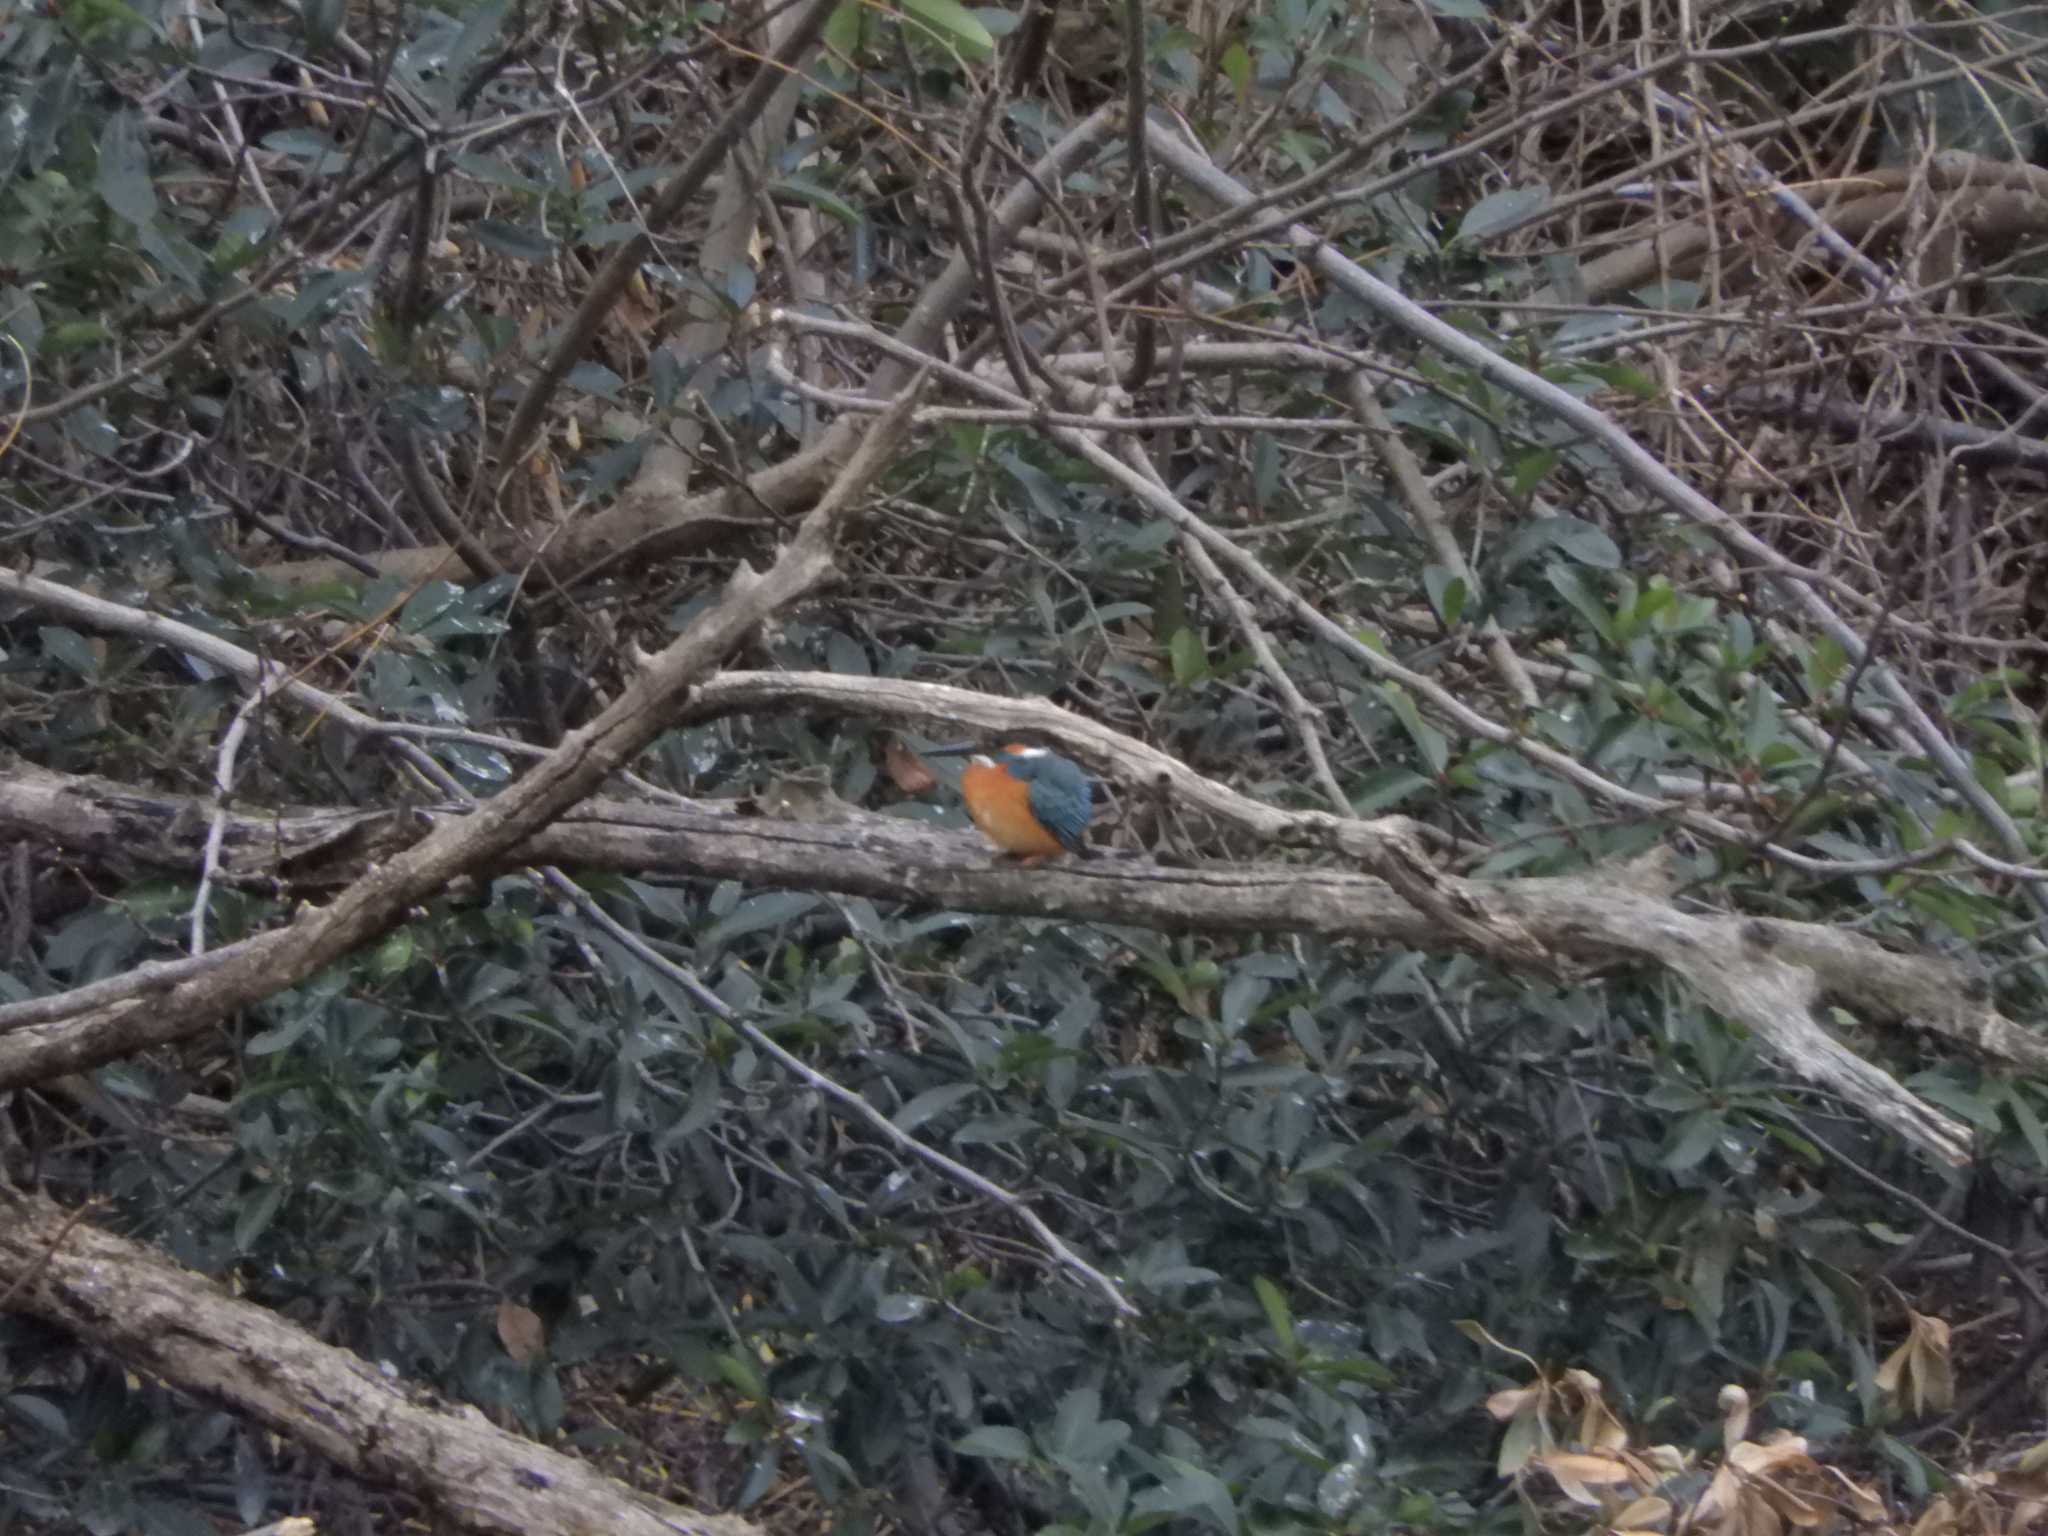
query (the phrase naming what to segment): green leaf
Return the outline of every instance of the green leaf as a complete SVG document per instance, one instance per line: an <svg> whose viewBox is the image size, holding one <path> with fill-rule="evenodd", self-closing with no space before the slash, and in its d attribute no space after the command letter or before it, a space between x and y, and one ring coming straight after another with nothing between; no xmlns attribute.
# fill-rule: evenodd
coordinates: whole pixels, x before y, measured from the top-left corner
<svg viewBox="0 0 2048 1536"><path fill-rule="evenodd" d="M956 0L900 0L908 19L920 24L942 44L956 49L971 62L986 62L993 57L995 46L993 37L982 23Z"/></svg>
<svg viewBox="0 0 2048 1536"><path fill-rule="evenodd" d="M90 643L78 632L63 626L50 626L38 630L45 656L79 678L90 680L97 678L99 671L98 658Z"/></svg>
<svg viewBox="0 0 2048 1536"><path fill-rule="evenodd" d="M981 1426L955 1441L954 1449L961 1454L989 1459L1024 1461L1032 1459L1033 1452L1028 1436L1021 1430L1011 1426Z"/></svg>
<svg viewBox="0 0 2048 1536"><path fill-rule="evenodd" d="M715 1364L720 1377L744 1396L759 1401L768 1398L767 1384L754 1363L744 1355L732 1352L723 1352L716 1356Z"/></svg>
<svg viewBox="0 0 2048 1536"><path fill-rule="evenodd" d="M1714 1149L1724 1129L1721 1117L1716 1113L1702 1111L1687 1116L1676 1129L1670 1149L1661 1160L1662 1166L1673 1171L1682 1171L1696 1166Z"/></svg>
<svg viewBox="0 0 2048 1536"><path fill-rule="evenodd" d="M309 51L317 54L331 44L339 30L346 0L307 0L301 9L301 21Z"/></svg>
<svg viewBox="0 0 2048 1536"><path fill-rule="evenodd" d="M1920 1074L1909 1080L1907 1086L1919 1095L1948 1110L1988 1133L1995 1133L1999 1127L1998 1107L1984 1096L1969 1091L1948 1078L1933 1074Z"/></svg>
<svg viewBox="0 0 2048 1536"><path fill-rule="evenodd" d="M1249 95L1252 78L1252 64L1250 56L1242 43L1234 42L1223 53L1218 62L1219 69L1230 82L1237 96L1241 99Z"/></svg>
<svg viewBox="0 0 2048 1536"><path fill-rule="evenodd" d="M1654 400L1662 393L1660 387L1654 377L1625 364L1602 364L1580 363L1580 370L1598 379L1609 387L1642 400Z"/></svg>
<svg viewBox="0 0 2048 1536"><path fill-rule="evenodd" d="M585 361L571 369L564 382L569 388L608 399L618 400L624 388L624 380L612 370L600 363Z"/></svg>
<svg viewBox="0 0 2048 1536"><path fill-rule="evenodd" d="M1560 456L1556 450L1546 448L1528 452L1512 462L1507 481L1507 488L1511 496L1518 499L1527 497L1558 463Z"/></svg>
<svg viewBox="0 0 2048 1536"><path fill-rule="evenodd" d="M1456 238L1460 242L1477 241L1517 223L1547 207L1552 199L1549 187L1539 184L1506 189L1488 196L1468 210L1460 224Z"/></svg>
<svg viewBox="0 0 2048 1536"><path fill-rule="evenodd" d="M838 6L828 20L822 35L823 45L833 53L849 60L855 59L858 55L864 31L863 18L865 7L856 0Z"/></svg>
<svg viewBox="0 0 2048 1536"><path fill-rule="evenodd" d="M1601 639L1613 643L1612 619L1604 597L1578 568L1555 563L1546 568L1546 578L1553 589L1573 607Z"/></svg>
<svg viewBox="0 0 2048 1536"><path fill-rule="evenodd" d="M1611 538L1595 525L1573 516L1529 519L1521 525L1507 543L1500 557L1501 570L1510 571L1537 555L1556 550L1579 564L1603 570L1617 570L1621 563L1620 551Z"/></svg>
<svg viewBox="0 0 2048 1536"><path fill-rule="evenodd" d="M1443 625L1448 629L1457 627L1467 599L1467 585L1463 578L1455 575L1445 567L1430 564L1424 571L1424 584L1432 606Z"/></svg>
<svg viewBox="0 0 2048 1536"><path fill-rule="evenodd" d="M1378 684L1378 690L1388 703L1408 733L1432 774L1441 775L1448 760L1448 738L1425 720L1406 689L1397 684Z"/></svg>
<svg viewBox="0 0 2048 1536"><path fill-rule="evenodd" d="M281 1206L285 1191L282 1183L268 1183L243 1205L237 1216L234 1231L234 1242L237 1252L248 1253L257 1240L270 1225Z"/></svg>
<svg viewBox="0 0 2048 1536"><path fill-rule="evenodd" d="M770 191L810 204L850 228L856 228L865 221L860 210L834 190L805 177L792 175L770 183ZM848 10L859 12L862 8L849 5Z"/></svg>
<svg viewBox="0 0 2048 1536"><path fill-rule="evenodd" d="M469 226L471 232L486 249L511 259L535 263L547 262L553 260L557 243L554 238L543 231L515 225L499 220L486 218L477 220Z"/></svg>
<svg viewBox="0 0 2048 1536"><path fill-rule="evenodd" d="M2003 1096L2004 1104L2010 1111L2038 1166L2048 1170L2048 1132L2044 1132L2043 1122L2019 1086L2008 1084Z"/></svg>
<svg viewBox="0 0 2048 1536"><path fill-rule="evenodd" d="M415 940L410 928L401 928L394 931L378 946L371 959L371 973L382 980L402 974L411 964L415 951Z"/></svg>
<svg viewBox="0 0 2048 1536"><path fill-rule="evenodd" d="M1265 1313L1267 1321L1284 1353L1291 1357L1299 1352L1289 1305L1284 1295L1276 1284L1265 1276L1255 1276L1253 1282L1254 1291Z"/></svg>
<svg viewBox="0 0 2048 1536"><path fill-rule="evenodd" d="M482 0L467 11L462 29L439 62L441 80L452 94L466 84L466 77L471 66L482 54L485 47L496 38L511 0Z"/></svg>
<svg viewBox="0 0 2048 1536"><path fill-rule="evenodd" d="M918 1094L902 1107L892 1118L892 1122L900 1131L911 1132L976 1091L977 1085L971 1082L941 1085Z"/></svg>
<svg viewBox="0 0 2048 1536"><path fill-rule="evenodd" d="M103 200L115 213L137 225L152 223L158 213L158 200L150 175L148 158L137 112L125 108L112 114L100 139L95 187Z"/></svg>
<svg viewBox="0 0 2048 1536"><path fill-rule="evenodd" d="M63 322L50 328L43 336L39 350L44 357L55 358L91 347L109 339L111 332L99 320L77 320Z"/></svg>
<svg viewBox="0 0 2048 1536"><path fill-rule="evenodd" d="M1172 1471L1170 1476L1132 1501L1135 1513L1184 1514L1195 1510L1230 1536L1235 1536L1242 1526L1228 1486L1211 1472L1175 1457L1167 1456L1159 1459Z"/></svg>
<svg viewBox="0 0 2048 1536"><path fill-rule="evenodd" d="M1200 635L1190 628L1181 628L1174 633L1169 642L1169 653L1174 679L1179 686L1188 687L1210 675L1210 669L1205 645Z"/></svg>

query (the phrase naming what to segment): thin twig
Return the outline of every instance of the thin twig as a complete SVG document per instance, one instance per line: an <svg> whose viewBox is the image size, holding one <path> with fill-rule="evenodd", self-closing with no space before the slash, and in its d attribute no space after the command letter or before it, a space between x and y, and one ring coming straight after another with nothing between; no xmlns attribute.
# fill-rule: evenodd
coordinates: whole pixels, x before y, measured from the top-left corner
<svg viewBox="0 0 2048 1536"><path fill-rule="evenodd" d="M542 871L552 885L625 948L675 981L699 1004L793 1074L856 1115L881 1135L958 1183L1001 1205L1026 1227L1056 1261L1093 1285L1120 1316L1138 1316L1139 1312L1110 1277L1075 1253L1021 1197L900 1129L861 1095L800 1060L745 1016L730 1007L690 971L669 960L604 911L580 886L552 868Z"/></svg>

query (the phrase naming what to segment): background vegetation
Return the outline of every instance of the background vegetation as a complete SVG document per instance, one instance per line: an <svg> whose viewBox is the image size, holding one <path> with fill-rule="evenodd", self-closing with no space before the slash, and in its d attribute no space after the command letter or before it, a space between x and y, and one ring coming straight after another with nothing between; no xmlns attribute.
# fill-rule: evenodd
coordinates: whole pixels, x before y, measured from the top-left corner
<svg viewBox="0 0 2048 1536"><path fill-rule="evenodd" d="M399 1378L682 1504L852 1531L1489 1530L1549 1519L1715 1527L1908 1519L2040 1415L2044 1290L2042 703L2043 8L1191 0L1175 7L639 3L55 0L0 10L0 838L0 1212L33 1189ZM214 1532L307 1512L337 1531L494 1522L439 1472L338 1453L304 1400L264 1407L82 1323L45 1259L0 1254L0 1526ZM916 751L951 732L1050 742L1100 778L1094 865L995 868ZM595 806L395 891L417 839L570 760L650 675L677 681ZM911 430L831 540L831 573L749 600L732 576L812 545L799 520L928 361ZM1705 1491L1772 1427L1855 1473L1798 1512ZM1618 1500L1532 1458L1623 1445L1672 1442ZM685 675L648 671L752 600L763 608ZM2025 1523L1975 1484L1940 1519Z"/></svg>

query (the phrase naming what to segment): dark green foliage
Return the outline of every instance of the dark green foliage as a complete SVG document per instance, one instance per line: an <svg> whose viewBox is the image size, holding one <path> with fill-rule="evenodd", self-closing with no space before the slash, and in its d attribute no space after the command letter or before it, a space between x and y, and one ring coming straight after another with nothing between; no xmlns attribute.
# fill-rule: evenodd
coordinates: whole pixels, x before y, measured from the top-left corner
<svg viewBox="0 0 2048 1536"><path fill-rule="evenodd" d="M183 1046L8 1102L10 1168L378 1365L593 1456L632 1442L591 1405L681 1384L733 1449L701 1496L748 1509L799 1470L853 1532L926 1475L1000 1531L1519 1531L1523 1512L1500 1494L1487 1394L1518 1377L1465 1323L1553 1368L1582 1364L1658 1438L1712 1440L1719 1387L1740 1381L1780 1424L1891 1461L1896 1488L1924 1491L1875 1374L1913 1294L1872 1289L1908 1245L1966 1253L1922 1216L1961 1190L1846 1104L1795 1079L1669 976L1568 961L1538 977L1443 949L1370 948L1284 932L1217 938L655 876L584 878L603 910L776 1041L917 1136L1019 1195L1138 1307L1122 1322L1014 1220L851 1117L529 871L452 888L347 962ZM673 168L672 99L592 85L598 139L570 135L536 58L556 39L524 6L235 12L192 56L163 8L98 0L18 11L0 32L0 338L0 403L103 392L21 432L6 488L7 548L118 590L149 572L154 610L288 664L381 720L491 735L429 745L459 786L485 797L603 703L628 635L673 636L786 530L770 523L560 590L528 564L483 578L452 555L425 578L355 569L437 533L402 465L412 444L468 531L498 536L527 492L570 525L607 503L688 415L706 489L785 457L811 409L776 384L749 334L709 359L657 344L692 296L733 322L790 299L772 261L701 272L665 246L628 339L567 373L548 477L490 451L579 292ZM1442 485L1476 487L1457 572L1338 419L1339 375L1247 364L1188 407L1335 426L1160 433L1155 467L1324 616L1611 785L1735 809L1763 843L1871 865L1984 829L1922 755L1870 723L1875 680L1709 567L1717 551L1639 504L1608 454L1461 365L1404 351L1386 415ZM1236 616L1191 574L1176 532L1016 419L923 431L827 593L753 640L746 663L1057 699L1276 806L1327 808ZM21 1315L0 1315L0 1531L37 1519L156 1536L297 1510L324 1470ZM1674 842L1671 828L1473 732L1286 614L1259 610L1358 816L1414 816L1474 879L1586 876ZM853 300L893 324L957 237L916 156L862 158L843 100L915 125L971 121L976 67L1016 18L918 0L896 22L848 6L805 92L799 138L761 173L779 207L818 211ZM38 767L203 794L245 688L178 647L15 607L0 614L0 742ZM1494 303L1534 286L1538 259L1492 245L1568 188L1451 165L1320 210L1326 231L1516 362L1620 410L1663 389L1640 365L1573 348L1640 317L1632 307L1506 328ZM1276 0L1214 38L1150 17L1154 85L1213 143L1273 107L1257 157L1269 183L1343 153L1385 68L1345 7ZM1683 846L1684 902L1803 919L1971 960L2008 1018L2040 1015L2040 974L2022 898L1969 862L1812 876L1739 845ZM196 877L140 846L85 855L0 983L0 1003L104 980L185 945ZM894 790L865 723L767 712L672 730L639 769L667 791L732 800L799 769L873 812L957 825L955 798ZM339 725L273 700L243 747L237 804L378 807L445 796ZM1958 645L1915 677L1985 786L2041 850L2036 680ZM1848 1042L1979 1133L1989 1161L2022 1185L2048 1171L2042 1089L1839 1014ZM1237 326L1356 341L1364 312L1263 237L1196 264ZM723 12L653 6L573 19L620 76L713 79ZM1250 845L1115 785L1095 824L1124 848L1231 863L1308 857ZM218 80L251 94L251 129L293 211L264 208L194 137ZM362 30L397 108L322 124L285 61L344 71L343 30ZM1414 164L1518 106L1461 86L1420 100L1386 152ZM275 886L222 881L205 906L215 948L291 917ZM1540 708L1507 700L1474 657L1491 623L1543 669ZM1025 95L997 123L1028 156L1092 101ZM450 197L459 256L409 266L412 199ZM1062 185L1078 208L1121 197L1121 147ZM498 1331L504 1300L539 1315L546 1349L515 1361ZM202 346L124 374L216 304ZM265 571L283 556L341 560L315 581ZM336 1497L361 1520L414 1511Z"/></svg>

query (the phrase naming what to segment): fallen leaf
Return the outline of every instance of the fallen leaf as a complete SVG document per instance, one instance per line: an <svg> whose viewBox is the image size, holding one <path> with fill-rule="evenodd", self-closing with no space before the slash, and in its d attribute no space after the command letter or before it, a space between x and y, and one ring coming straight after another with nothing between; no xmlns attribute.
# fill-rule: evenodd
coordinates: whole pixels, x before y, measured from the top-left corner
<svg viewBox="0 0 2048 1536"><path fill-rule="evenodd" d="M514 1361L525 1364L542 1351L545 1345L545 1330L541 1318L530 1309L508 1299L500 1302L497 1313L497 1330L502 1346Z"/></svg>
<svg viewBox="0 0 2048 1536"><path fill-rule="evenodd" d="M925 761L892 736L886 739L884 746L884 766L889 779L902 793L915 795L927 793L938 784L937 778Z"/></svg>

